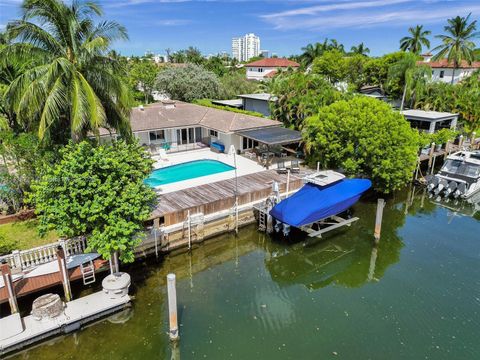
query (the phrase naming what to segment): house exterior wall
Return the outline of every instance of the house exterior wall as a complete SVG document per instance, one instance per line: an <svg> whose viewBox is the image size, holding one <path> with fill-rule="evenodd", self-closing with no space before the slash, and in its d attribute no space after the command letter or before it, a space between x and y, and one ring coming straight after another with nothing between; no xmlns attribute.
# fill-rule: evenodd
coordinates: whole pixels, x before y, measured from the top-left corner
<svg viewBox="0 0 480 360"><path fill-rule="evenodd" d="M266 75L271 72L277 69L276 67L247 67L246 75L247 79L252 80L263 80Z"/></svg>
<svg viewBox="0 0 480 360"><path fill-rule="evenodd" d="M260 113L267 117L271 116L269 105L269 101L256 99L243 98L243 106L244 110L251 111L259 112Z"/></svg>
<svg viewBox="0 0 480 360"><path fill-rule="evenodd" d="M450 83L452 82L452 77L454 76L453 83L457 83L463 79L471 75L474 71L474 69L456 69L454 74L452 68L432 68L432 80L434 81Z"/></svg>

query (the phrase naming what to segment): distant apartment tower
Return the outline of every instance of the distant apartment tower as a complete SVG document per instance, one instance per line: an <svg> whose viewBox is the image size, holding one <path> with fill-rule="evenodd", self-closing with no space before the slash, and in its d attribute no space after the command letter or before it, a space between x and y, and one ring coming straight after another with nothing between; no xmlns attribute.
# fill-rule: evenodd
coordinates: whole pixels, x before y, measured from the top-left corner
<svg viewBox="0 0 480 360"><path fill-rule="evenodd" d="M259 56L260 52L260 38L254 34L250 33L242 37L232 38L232 57L236 59L241 62L249 60L254 57Z"/></svg>

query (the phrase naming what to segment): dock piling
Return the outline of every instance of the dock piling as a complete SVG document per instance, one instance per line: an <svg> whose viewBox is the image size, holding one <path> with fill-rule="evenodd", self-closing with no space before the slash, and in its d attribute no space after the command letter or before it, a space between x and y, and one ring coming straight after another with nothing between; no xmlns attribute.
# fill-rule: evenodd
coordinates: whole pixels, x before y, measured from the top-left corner
<svg viewBox="0 0 480 360"><path fill-rule="evenodd" d="M59 245L56 252L57 258L62 279L66 302L68 302L72 300L72 295L71 291L69 275L68 270L66 264L65 256L65 252L63 247Z"/></svg>
<svg viewBox="0 0 480 360"><path fill-rule="evenodd" d="M174 341L178 340L179 336L178 331L177 305L176 288L176 278L175 274L171 273L167 275L167 288L168 296L169 318L169 324L170 328L169 333L170 340Z"/></svg>
<svg viewBox="0 0 480 360"><path fill-rule="evenodd" d="M377 202L376 220L375 223L375 229L374 234L375 242L377 245L380 239L381 229L382 222L383 212L383 211L385 204L385 203L384 199L379 198Z"/></svg>
<svg viewBox="0 0 480 360"><path fill-rule="evenodd" d="M5 260L3 260L0 266L0 268L3 278L5 286L8 292L8 298L10 306L11 311L11 315L12 314L18 313L18 306L15 292L12 279L10 266L9 265Z"/></svg>

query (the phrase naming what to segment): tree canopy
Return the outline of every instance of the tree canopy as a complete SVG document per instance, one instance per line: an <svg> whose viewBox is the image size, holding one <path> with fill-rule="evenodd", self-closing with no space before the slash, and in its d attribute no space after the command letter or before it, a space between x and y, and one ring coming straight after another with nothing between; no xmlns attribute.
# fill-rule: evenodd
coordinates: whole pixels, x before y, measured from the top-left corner
<svg viewBox="0 0 480 360"><path fill-rule="evenodd" d="M88 249L97 251L107 260L113 251L120 251L120 259L125 262L133 261L133 250L140 241L137 233L143 229L143 222L147 220L151 212L156 194L142 181L151 173L153 162L145 151L137 144L128 144L122 141L95 147L89 142L83 141L77 144L70 143L60 151L61 160L54 165L47 167L41 178L33 182L30 201L34 206L39 219L39 230L43 233L54 229L60 236L69 237L84 235L88 236Z"/></svg>
<svg viewBox="0 0 480 360"><path fill-rule="evenodd" d="M215 74L198 65L188 64L184 67L175 67L167 68L158 75L155 87L156 90L167 94L173 99L190 102L197 99L212 98L217 98L220 91L220 82Z"/></svg>
<svg viewBox="0 0 480 360"><path fill-rule="evenodd" d="M271 104L271 110L272 118L283 122L285 126L297 129L302 129L305 118L316 113L319 107L330 104L335 101L341 99L341 94L326 80L322 76L315 74L306 74L302 72L280 74L271 85L271 93L279 99Z"/></svg>
<svg viewBox="0 0 480 360"><path fill-rule="evenodd" d="M304 138L309 161L313 164L319 161L324 168L342 168L347 175L368 176L372 181L375 189L382 192L388 193L401 188L412 176L416 163L419 139L417 131L412 129L409 124L400 113L395 111L387 104L378 100L362 96L358 96L348 101L342 100L319 109L319 114L305 119Z"/></svg>
<svg viewBox="0 0 480 360"><path fill-rule="evenodd" d="M404 51L408 51L419 55L422 51L422 46L430 47L430 42L427 36L431 34L431 31L423 30L423 25L417 25L415 28L411 27L408 30L411 35L403 37L400 41L400 49Z"/></svg>
<svg viewBox="0 0 480 360"><path fill-rule="evenodd" d="M95 22L94 18L103 14L101 8L93 2L77 1L67 4L59 0L24 0L21 6L22 12L22 19L11 22L7 28L7 36L11 41L0 53L0 63L12 62L27 63L35 58L35 62L9 84L6 95L8 112L15 115L16 121L27 131L37 131L40 139L47 137L61 143L70 137L74 139L80 139L86 136L89 131L96 133L102 127L109 127L128 137L130 133L128 117L131 103L130 93L118 74L122 71L118 63L107 55L110 46L113 41L127 38L126 29L117 23L110 21Z"/></svg>

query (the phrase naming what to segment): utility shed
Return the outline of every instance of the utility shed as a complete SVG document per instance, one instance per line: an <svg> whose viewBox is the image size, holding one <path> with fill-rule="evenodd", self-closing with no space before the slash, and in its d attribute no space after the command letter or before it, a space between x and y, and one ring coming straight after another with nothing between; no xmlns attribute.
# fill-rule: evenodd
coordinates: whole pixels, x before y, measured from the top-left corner
<svg viewBox="0 0 480 360"><path fill-rule="evenodd" d="M267 117L271 116L270 107L270 102L274 102L277 101L277 97L273 96L268 93L260 93L256 94L243 94L237 96L242 99L243 105L243 109L248 111L252 111L260 113Z"/></svg>
<svg viewBox="0 0 480 360"><path fill-rule="evenodd" d="M405 110L401 112L404 116L410 123L412 128L416 128L420 130L425 131L429 133L433 133L441 129L446 128L455 130L456 128L458 118L458 114L443 112L416 110Z"/></svg>

